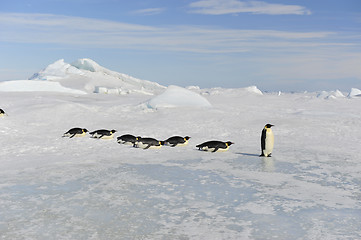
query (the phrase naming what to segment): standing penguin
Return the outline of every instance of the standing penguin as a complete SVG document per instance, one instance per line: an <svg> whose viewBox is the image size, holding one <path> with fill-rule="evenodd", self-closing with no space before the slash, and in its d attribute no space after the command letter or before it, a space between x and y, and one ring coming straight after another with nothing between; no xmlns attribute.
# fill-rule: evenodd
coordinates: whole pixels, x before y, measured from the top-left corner
<svg viewBox="0 0 361 240"><path fill-rule="evenodd" d="M117 130L112 130L108 131L110 130L100 129L102 130L98 130L88 133L90 134L92 138L96 138L107 139L113 138L113 136L116 131Z"/></svg>
<svg viewBox="0 0 361 240"><path fill-rule="evenodd" d="M271 124L266 124L263 129L262 131L261 138L261 153L260 157L271 157L271 155L274 145L274 135L271 129L272 126L275 126Z"/></svg>
<svg viewBox="0 0 361 240"><path fill-rule="evenodd" d="M205 142L196 146L199 150L201 150L211 152L223 152L228 150L230 145L234 144L233 142L229 141L225 142L219 141L209 141Z"/></svg>
<svg viewBox="0 0 361 240"><path fill-rule="evenodd" d="M76 137L80 137L85 136L88 131L87 129L83 128L73 128L69 130L65 133L64 133L62 137L67 137L71 138Z"/></svg>
<svg viewBox="0 0 361 240"><path fill-rule="evenodd" d="M164 141L164 145L171 146L171 147L180 146L184 146L188 144L188 140L191 138L188 136L183 137L179 136L175 136L171 137Z"/></svg>

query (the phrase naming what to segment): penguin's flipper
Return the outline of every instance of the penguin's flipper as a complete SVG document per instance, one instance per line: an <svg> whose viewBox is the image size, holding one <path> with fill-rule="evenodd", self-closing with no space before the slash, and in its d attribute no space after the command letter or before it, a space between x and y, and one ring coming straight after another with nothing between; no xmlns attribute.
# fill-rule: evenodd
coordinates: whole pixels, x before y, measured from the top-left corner
<svg viewBox="0 0 361 240"><path fill-rule="evenodd" d="M151 144L148 144L148 146L144 148L145 149L143 150L148 149L151 147Z"/></svg>
<svg viewBox="0 0 361 240"><path fill-rule="evenodd" d="M73 138L76 134L72 134L69 138Z"/></svg>
<svg viewBox="0 0 361 240"><path fill-rule="evenodd" d="M170 145L170 147L176 147L177 145L178 144L174 144Z"/></svg>
<svg viewBox="0 0 361 240"><path fill-rule="evenodd" d="M215 152L218 151L219 148L217 147L211 152Z"/></svg>

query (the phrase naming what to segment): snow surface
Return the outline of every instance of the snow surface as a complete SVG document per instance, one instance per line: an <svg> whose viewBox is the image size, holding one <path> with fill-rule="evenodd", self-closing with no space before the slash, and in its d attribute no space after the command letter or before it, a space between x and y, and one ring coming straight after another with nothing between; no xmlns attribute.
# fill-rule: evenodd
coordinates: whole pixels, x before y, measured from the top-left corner
<svg viewBox="0 0 361 240"><path fill-rule="evenodd" d="M361 140L360 90L352 88L347 98L339 91L312 93L263 93L255 86L236 89L213 88L208 90L193 86L186 89L175 86L165 87L107 70L89 59L80 59L71 64L59 60L34 76L32 80L1 82L0 87L0 106L8 115L0 118L0 239L9 239L328 239L361 239L361 153L359 149ZM116 138L108 140L91 139L89 135L81 138L62 138L63 133L74 127L86 128L90 131L101 129L117 129L117 135L130 134L162 140L175 135L192 137L186 147L163 147L157 150L144 150L118 144ZM274 124L275 146L272 158L260 158L260 133L266 123ZM197 150L195 145L210 140L231 141L235 143L226 153L210 153Z"/></svg>
<svg viewBox="0 0 361 240"><path fill-rule="evenodd" d="M44 92L0 92L1 108L7 112L8 116L0 118L1 145L0 158L0 239L357 239L361 239L361 167L360 163L361 121L360 108L361 98L340 98L336 102L317 97L317 93L283 94L271 93L257 94L247 89L206 89L192 88L193 92L198 92L211 104L211 108L178 107L150 109L142 105L150 96L141 94L121 95L89 94L67 94ZM130 134L153 137L162 140L174 135L192 136L187 147L163 147L157 150L144 150L118 144L115 140L102 140L92 139L88 136L81 138L61 138L62 134L73 127L84 127L91 131L99 129L117 129L117 135ZM260 133L266 123L274 123L275 146L272 158L260 158ZM227 153L211 153L199 151L194 146L208 140L230 140L235 143Z"/></svg>
<svg viewBox="0 0 361 240"><path fill-rule="evenodd" d="M178 86L171 85L161 94L154 97L147 101L146 104L149 108L153 108L155 109L159 108L176 107L211 107L211 105L207 99L197 93Z"/></svg>

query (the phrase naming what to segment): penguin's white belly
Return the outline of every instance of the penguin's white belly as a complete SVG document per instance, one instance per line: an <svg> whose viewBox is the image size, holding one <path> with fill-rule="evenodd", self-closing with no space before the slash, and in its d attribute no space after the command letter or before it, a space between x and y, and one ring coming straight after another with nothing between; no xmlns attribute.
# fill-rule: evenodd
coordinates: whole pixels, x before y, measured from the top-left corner
<svg viewBox="0 0 361 240"><path fill-rule="evenodd" d="M188 143L188 141L187 141L183 143L177 143L176 146L179 147L186 146ZM168 146L172 146L174 144L167 144Z"/></svg>
<svg viewBox="0 0 361 240"><path fill-rule="evenodd" d="M161 145L157 146L151 146L147 149L157 149L161 148Z"/></svg>
<svg viewBox="0 0 361 240"><path fill-rule="evenodd" d="M215 148L210 148L206 146L201 148L204 152L205 151L211 152L215 150Z"/></svg>
<svg viewBox="0 0 361 240"><path fill-rule="evenodd" d="M265 149L263 151L264 155L267 156L272 153L272 152L274 145L274 136L272 132L273 131L267 131L266 134L265 145Z"/></svg>
<svg viewBox="0 0 361 240"><path fill-rule="evenodd" d="M64 137L70 137L74 135L74 138L75 137L82 137L86 135L86 132L82 132L84 133L80 133L74 134L76 135L69 133L67 133L62 136Z"/></svg>
<svg viewBox="0 0 361 240"><path fill-rule="evenodd" d="M84 137L86 134L86 132L84 132L80 134L76 134L75 137Z"/></svg>
<svg viewBox="0 0 361 240"><path fill-rule="evenodd" d="M148 147L149 145L150 144L145 144L141 142L137 142L135 145L135 147L144 149ZM147 149L157 149L161 148L161 145L157 146L151 145L153 146L151 146Z"/></svg>
<svg viewBox="0 0 361 240"><path fill-rule="evenodd" d="M225 148L220 148L216 151L219 152L224 152L228 151L229 147Z"/></svg>
<svg viewBox="0 0 361 240"><path fill-rule="evenodd" d="M118 140L118 143L126 145L134 145L134 143L126 141L120 140Z"/></svg>
<svg viewBox="0 0 361 240"><path fill-rule="evenodd" d="M113 137L113 135L108 136L104 135L100 138L103 139L112 139Z"/></svg>
<svg viewBox="0 0 361 240"><path fill-rule="evenodd" d="M201 149L204 151L213 152L216 148L213 148L211 147L206 146ZM215 152L224 152L228 150L230 148L228 147L226 148L218 148L219 149Z"/></svg>
<svg viewBox="0 0 361 240"><path fill-rule="evenodd" d="M113 134L109 136L95 133L95 134L92 135L93 138L108 139L112 139L113 138Z"/></svg>

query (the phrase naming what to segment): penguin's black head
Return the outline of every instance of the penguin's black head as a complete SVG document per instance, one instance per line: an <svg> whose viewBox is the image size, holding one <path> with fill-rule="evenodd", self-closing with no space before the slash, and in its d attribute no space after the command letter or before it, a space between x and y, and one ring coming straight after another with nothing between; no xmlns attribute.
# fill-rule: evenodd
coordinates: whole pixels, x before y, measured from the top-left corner
<svg viewBox="0 0 361 240"><path fill-rule="evenodd" d="M186 140L188 140L192 137L187 136L183 138Z"/></svg>
<svg viewBox="0 0 361 240"><path fill-rule="evenodd" d="M226 144L228 146L233 145L231 144L235 144L233 142L229 141L227 141Z"/></svg>
<svg viewBox="0 0 361 240"><path fill-rule="evenodd" d="M111 130L111 134L112 133L118 132L115 130Z"/></svg>
<svg viewBox="0 0 361 240"><path fill-rule="evenodd" d="M270 124L267 124L266 123L265 128L270 128L275 125Z"/></svg>
<svg viewBox="0 0 361 240"><path fill-rule="evenodd" d="M85 129L82 129L84 133L89 132L88 130L84 128Z"/></svg>

